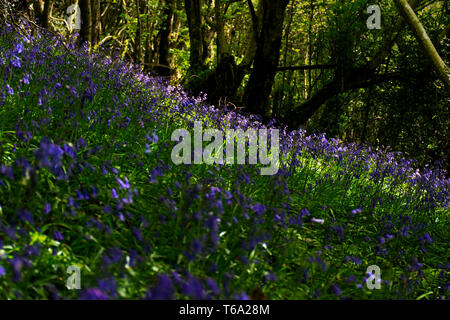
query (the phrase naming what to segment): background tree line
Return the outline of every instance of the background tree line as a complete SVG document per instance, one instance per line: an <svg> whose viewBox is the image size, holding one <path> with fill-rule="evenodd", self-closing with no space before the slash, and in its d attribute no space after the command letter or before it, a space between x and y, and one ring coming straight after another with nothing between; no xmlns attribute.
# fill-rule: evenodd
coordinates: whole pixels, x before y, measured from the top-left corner
<svg viewBox="0 0 450 320"><path fill-rule="evenodd" d="M78 0L82 18L80 41L89 43L92 51L99 47L120 50L122 56L141 65L143 69L155 75L166 77L182 85L193 94L207 93L209 102L219 107L228 106L275 120L292 128L303 127L310 132L322 132L350 141L378 146L384 145L419 160L420 165L449 155L450 83L449 71L450 47L450 0L382 0L377 3L382 11L381 29L369 30L366 25L368 6L376 3L369 0L142 0ZM67 7L76 1L63 0L10 1L15 7L37 21L41 26L63 34L68 33L64 20ZM420 36L424 28L429 39Z"/></svg>

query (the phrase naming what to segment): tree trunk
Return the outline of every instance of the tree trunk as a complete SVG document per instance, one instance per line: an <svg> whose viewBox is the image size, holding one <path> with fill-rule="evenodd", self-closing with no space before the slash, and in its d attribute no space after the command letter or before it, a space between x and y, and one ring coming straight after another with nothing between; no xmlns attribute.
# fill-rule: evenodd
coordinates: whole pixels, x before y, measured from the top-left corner
<svg viewBox="0 0 450 320"><path fill-rule="evenodd" d="M89 0L80 0L79 5L81 13L81 18L80 43L81 45L88 41L89 45L89 47L92 40L92 18L91 1Z"/></svg>
<svg viewBox="0 0 450 320"><path fill-rule="evenodd" d="M448 69L444 62L441 58L427 34L424 28L411 7L406 0L394 0L395 3L399 11L408 24L412 30L417 40L421 46L425 54L433 65L441 80L450 92L450 76L448 72Z"/></svg>
<svg viewBox="0 0 450 320"><path fill-rule="evenodd" d="M135 0L136 13L137 21L137 26L135 38L134 43L134 48L135 62L139 64L142 62L142 52L141 37L142 33L141 12L140 7L141 5L140 0Z"/></svg>
<svg viewBox="0 0 450 320"><path fill-rule="evenodd" d="M248 33L247 40L248 44L244 58L239 67L245 68L249 68L252 64L254 60L256 54L258 37L260 33L261 28L260 28L262 21L264 10L262 3L262 0L258 0L258 3L256 11L253 5L252 0L248 0L249 8L252 20L252 27L251 32Z"/></svg>
<svg viewBox="0 0 450 320"><path fill-rule="evenodd" d="M47 0L46 2L45 0L44 8L42 14L42 19L41 23L42 27L47 29L49 28L50 20L50 16L52 11L53 5L53 1L49 0Z"/></svg>
<svg viewBox="0 0 450 320"><path fill-rule="evenodd" d="M261 33L258 39L257 50L254 62L254 66L247 86L244 93L243 102L249 112L265 116L266 114L265 105L271 92L279 60L282 36L283 23L286 8L290 0L281 0L277 1L269 0L262 0L264 14L263 15Z"/></svg>
<svg viewBox="0 0 450 320"><path fill-rule="evenodd" d="M164 13L165 19L163 23L160 31L159 52L159 65L156 69L156 72L158 75L167 77L171 75L169 52L170 54L170 38L172 30L173 18L174 20L175 4L176 6L175 0L165 0L164 7Z"/></svg>
<svg viewBox="0 0 450 320"><path fill-rule="evenodd" d="M217 55L217 60L218 66L222 60L227 58L230 53L228 44L226 42L224 31L225 22L224 23L221 0L215 0L215 21L216 33Z"/></svg>
<svg viewBox="0 0 450 320"><path fill-rule="evenodd" d="M42 0L37 0L39 1L35 1L33 5L34 13L35 18L37 18L37 23L42 26L43 17L44 9L44 1Z"/></svg>
<svg viewBox="0 0 450 320"><path fill-rule="evenodd" d="M100 0L90 0L92 1L91 5L92 15L92 44L96 44L99 42L101 33L101 5Z"/></svg>
<svg viewBox="0 0 450 320"><path fill-rule="evenodd" d="M314 16L314 9L315 9L313 0L310 0L310 11L308 29L308 37L307 54L305 60L305 64L306 64L310 67L311 67L312 63L312 58L313 54L312 49L312 32ZM304 71L305 81L305 98L307 99L310 97L312 89L312 69L310 68L309 69Z"/></svg>
<svg viewBox="0 0 450 320"><path fill-rule="evenodd" d="M201 14L201 0L185 0L185 10L186 12L189 30L190 46L190 74L194 74L200 72L205 68L204 60L203 43L203 31L202 33L203 22Z"/></svg>
<svg viewBox="0 0 450 320"><path fill-rule="evenodd" d="M153 25L149 19L150 11L148 4L146 3L145 9L146 17L145 27L146 29L145 47L144 60L144 70L147 71L151 71L151 68L153 56L153 44L151 41L151 35L153 32Z"/></svg>

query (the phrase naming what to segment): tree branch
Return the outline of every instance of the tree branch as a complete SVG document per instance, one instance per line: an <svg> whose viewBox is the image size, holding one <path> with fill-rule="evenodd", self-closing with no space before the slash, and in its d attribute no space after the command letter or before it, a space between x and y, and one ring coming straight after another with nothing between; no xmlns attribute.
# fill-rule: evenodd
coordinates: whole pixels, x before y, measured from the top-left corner
<svg viewBox="0 0 450 320"><path fill-rule="evenodd" d="M306 122L326 101L342 92L360 88L366 88L375 85L394 80L410 83L412 79L417 78L423 79L429 75L421 73L413 74L405 74L402 72L395 72L380 74L376 74L371 70L363 68L354 68L345 73L343 85L340 78L336 78L318 91L308 100L303 103L287 114L283 122L292 128L296 128L301 124Z"/></svg>

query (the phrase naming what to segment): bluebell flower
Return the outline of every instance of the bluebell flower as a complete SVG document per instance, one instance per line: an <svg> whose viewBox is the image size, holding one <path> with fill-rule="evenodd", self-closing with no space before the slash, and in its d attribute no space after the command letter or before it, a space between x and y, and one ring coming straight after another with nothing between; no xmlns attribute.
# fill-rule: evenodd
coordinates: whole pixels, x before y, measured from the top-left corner
<svg viewBox="0 0 450 320"><path fill-rule="evenodd" d="M342 294L342 290L340 288L337 284L333 284L332 287L332 288L334 292L337 296L341 296Z"/></svg>
<svg viewBox="0 0 450 320"><path fill-rule="evenodd" d="M0 277L4 276L6 273L6 272L5 268L1 265L0 266Z"/></svg>
<svg viewBox="0 0 450 320"><path fill-rule="evenodd" d="M98 196L98 189L94 186L92 186L92 189L91 196L94 198Z"/></svg>
<svg viewBox="0 0 450 320"><path fill-rule="evenodd" d="M102 291L109 294L110 296L114 298L117 297L117 284L115 279L113 278L115 277L109 277L109 278L98 280L98 288Z"/></svg>
<svg viewBox="0 0 450 320"><path fill-rule="evenodd" d="M41 140L40 147L35 153L35 157L38 159L40 167L45 167L49 168L52 173L58 178L62 178L62 157L64 153L63 149L57 145L52 143L48 138L44 137Z"/></svg>
<svg viewBox="0 0 450 320"><path fill-rule="evenodd" d="M31 224L33 224L33 221L31 213L27 210L25 209L19 209L18 211L18 215L21 220L25 222L26 221L30 223Z"/></svg>
<svg viewBox="0 0 450 320"><path fill-rule="evenodd" d="M63 241L63 236L57 229L54 233L54 239L58 241Z"/></svg>
<svg viewBox="0 0 450 320"><path fill-rule="evenodd" d="M21 60L20 58L16 56L12 56L11 61L12 66L15 68L21 68Z"/></svg>
<svg viewBox="0 0 450 320"><path fill-rule="evenodd" d="M25 74L22 79L22 81L24 84L28 84L30 83L31 75L29 74Z"/></svg>
<svg viewBox="0 0 450 320"><path fill-rule="evenodd" d="M116 247L108 250L106 255L103 258L103 262L104 262L106 266L108 266L112 264L116 264L121 262L123 256L121 251L120 248Z"/></svg>
<svg viewBox="0 0 450 320"><path fill-rule="evenodd" d="M216 295L217 297L220 293L220 290L217 284L214 279L210 278L207 278L206 281L207 284L212 293Z"/></svg>
<svg viewBox="0 0 450 320"><path fill-rule="evenodd" d="M21 42L17 43L17 44L14 50L13 51L14 53L19 55L23 53L24 48L22 42Z"/></svg>
<svg viewBox="0 0 450 320"><path fill-rule="evenodd" d="M261 203L257 203L251 206L253 211L254 210L258 215L261 215L267 210L265 205L259 204Z"/></svg>
<svg viewBox="0 0 450 320"><path fill-rule="evenodd" d="M167 275L161 275L158 277L158 281L155 287L153 287L147 295L147 299L156 300L169 300L173 298L174 290L173 283L169 276Z"/></svg>
<svg viewBox="0 0 450 320"><path fill-rule="evenodd" d="M150 176L149 174L149 179L151 183L155 183L157 182L156 178L163 175L163 171L161 166L157 166L156 168L152 170Z"/></svg>
<svg viewBox="0 0 450 320"><path fill-rule="evenodd" d="M7 91L9 95L13 95L14 94L14 90L12 88L9 84L6 84L6 91Z"/></svg>
<svg viewBox="0 0 450 320"><path fill-rule="evenodd" d="M277 280L277 278L275 274L271 272L267 274L264 277L263 282L269 281L273 281Z"/></svg>
<svg viewBox="0 0 450 320"><path fill-rule="evenodd" d="M250 300L250 298L245 292L241 292L241 293L235 295L234 298L236 300L241 300L245 301L246 300Z"/></svg>
<svg viewBox="0 0 450 320"><path fill-rule="evenodd" d="M20 280L21 275L21 271L23 267L23 263L21 259L16 255L10 260L10 262L13 272L13 280L16 282Z"/></svg>
<svg viewBox="0 0 450 320"><path fill-rule="evenodd" d="M433 238L427 233L424 235L424 238L425 242L430 243L430 244L434 242Z"/></svg>
<svg viewBox="0 0 450 320"><path fill-rule="evenodd" d="M309 211L307 208L303 208L305 209L302 209L300 215L301 217L306 216L310 216L310 212Z"/></svg>
<svg viewBox="0 0 450 320"><path fill-rule="evenodd" d="M82 292L79 297L80 300L109 300L109 299L108 295L98 288L90 288L83 291Z"/></svg>
<svg viewBox="0 0 450 320"><path fill-rule="evenodd" d="M203 286L199 280L191 276L189 276L187 282L183 283L182 288L183 292L188 296L193 299L200 300L204 299L206 294L204 290Z"/></svg>
<svg viewBox="0 0 450 320"><path fill-rule="evenodd" d="M142 233L141 233L140 229L134 226L132 227L133 233L138 241L143 241Z"/></svg>
<svg viewBox="0 0 450 320"><path fill-rule="evenodd" d="M361 260L359 258L351 256L346 256L344 260L344 262L352 261L353 262L358 265L362 264L361 263Z"/></svg>
<svg viewBox="0 0 450 320"><path fill-rule="evenodd" d="M127 177L124 177L124 181L123 181L120 179L116 177L115 179L119 184L120 185L120 189L129 189L130 187L130 185Z"/></svg>

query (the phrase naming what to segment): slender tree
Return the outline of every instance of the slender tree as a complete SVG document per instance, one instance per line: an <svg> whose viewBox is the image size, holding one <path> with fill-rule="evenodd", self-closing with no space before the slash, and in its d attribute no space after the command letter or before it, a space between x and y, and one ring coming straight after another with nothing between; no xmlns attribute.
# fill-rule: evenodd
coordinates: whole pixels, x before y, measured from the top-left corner
<svg viewBox="0 0 450 320"><path fill-rule="evenodd" d="M196 73L204 69L205 69L204 49L203 44L203 21L201 13L201 0L185 0L185 8L189 30L190 46L190 73Z"/></svg>
<svg viewBox="0 0 450 320"><path fill-rule="evenodd" d="M101 31L101 4L100 0L91 0L91 4L92 26L91 25L92 31L91 30L92 35L92 44L96 44L100 41Z"/></svg>
<svg viewBox="0 0 450 320"><path fill-rule="evenodd" d="M406 21L413 32L415 37L419 43L422 49L429 60L434 67L441 80L445 85L450 92L450 75L447 67L434 46L427 33L414 11L409 4L407 0L394 0L395 3L399 11L403 17Z"/></svg>
<svg viewBox="0 0 450 320"><path fill-rule="evenodd" d="M53 6L53 1L51 0L46 0L42 8L42 10L39 15L39 22L42 27L48 29L50 24L50 18Z"/></svg>
<svg viewBox="0 0 450 320"><path fill-rule="evenodd" d="M91 43L92 41L92 12L91 1L89 0L79 0L79 5L81 13L81 21L80 40L80 44L87 42Z"/></svg>
<svg viewBox="0 0 450 320"><path fill-rule="evenodd" d="M135 0L136 13L137 21L137 27L134 42L134 46L135 60L137 63L141 63L142 55L142 51L141 38L142 32L141 11L141 1L139 0Z"/></svg>
<svg viewBox="0 0 450 320"><path fill-rule="evenodd" d="M40 25L42 25L43 16L44 8L44 1L42 0L36 0L38 1L34 1L33 5L34 13L35 18L37 18Z"/></svg>
<svg viewBox="0 0 450 320"><path fill-rule="evenodd" d="M217 54L217 63L220 64L222 60L227 58L230 54L229 47L227 43L226 43L224 27L225 23L223 17L223 11L222 4L221 0L215 0L215 26L216 32Z"/></svg>
<svg viewBox="0 0 450 320"><path fill-rule="evenodd" d="M164 8L163 12L164 14L164 18L159 34L159 61L158 65L156 69L156 73L161 76L170 76L171 72L170 65L170 39L172 31L172 27L174 18L175 7L176 5L175 0L164 0Z"/></svg>

